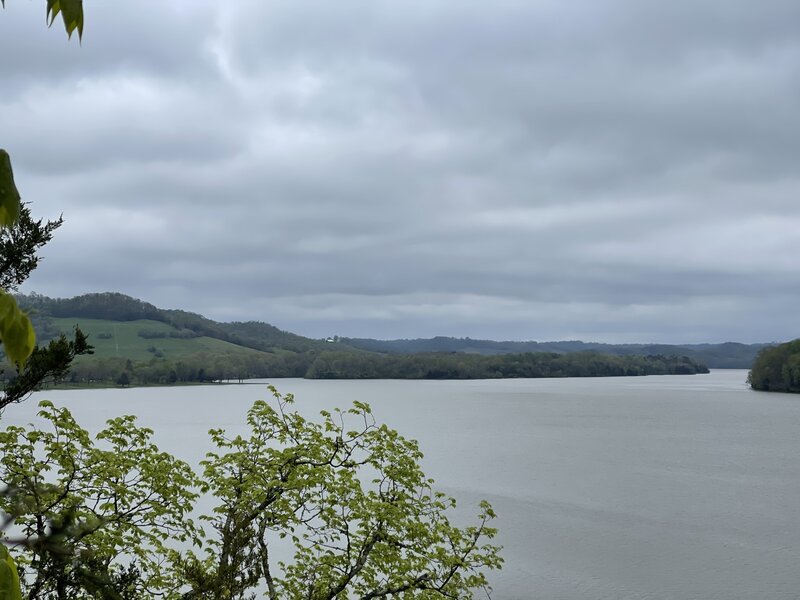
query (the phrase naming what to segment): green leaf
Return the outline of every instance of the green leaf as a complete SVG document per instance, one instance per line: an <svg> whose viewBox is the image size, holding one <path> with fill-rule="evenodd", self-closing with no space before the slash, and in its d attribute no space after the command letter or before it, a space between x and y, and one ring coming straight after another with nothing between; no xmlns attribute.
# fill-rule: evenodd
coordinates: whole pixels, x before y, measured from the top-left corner
<svg viewBox="0 0 800 600"><path fill-rule="evenodd" d="M79 40L82 40L82 36L84 20L82 0L47 0L47 16L48 26L51 26L59 13L61 13L65 28L69 38L77 28Z"/></svg>
<svg viewBox="0 0 800 600"><path fill-rule="evenodd" d="M20 196L14 182L13 174L9 154L4 150L0 148L0 227L11 227L17 222L20 212Z"/></svg>
<svg viewBox="0 0 800 600"><path fill-rule="evenodd" d="M12 296L4 291L0 291L0 340L3 344L5 353L19 370L31 354L35 345L35 333L32 325L26 314L20 309Z"/></svg>
<svg viewBox="0 0 800 600"><path fill-rule="evenodd" d="M19 577L15 564L13 560L5 546L0 545L0 600L22 600Z"/></svg>

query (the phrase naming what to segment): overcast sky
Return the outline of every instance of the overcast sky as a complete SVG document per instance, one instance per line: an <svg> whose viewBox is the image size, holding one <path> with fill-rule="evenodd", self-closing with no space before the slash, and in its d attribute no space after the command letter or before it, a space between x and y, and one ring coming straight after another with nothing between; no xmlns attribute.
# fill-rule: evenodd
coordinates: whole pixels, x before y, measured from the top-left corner
<svg viewBox="0 0 800 600"><path fill-rule="evenodd" d="M311 337L334 335L388 338L445 335L503 339L671 342L787 340L800 335L800 5L797 0L554 0L252 0L85 0L86 26L83 45L44 25L45 0L9 0L0 15L0 142L11 154L19 189L36 216L66 218L23 291L59 296L116 290L167 308L183 308L220 320L262 320Z"/></svg>

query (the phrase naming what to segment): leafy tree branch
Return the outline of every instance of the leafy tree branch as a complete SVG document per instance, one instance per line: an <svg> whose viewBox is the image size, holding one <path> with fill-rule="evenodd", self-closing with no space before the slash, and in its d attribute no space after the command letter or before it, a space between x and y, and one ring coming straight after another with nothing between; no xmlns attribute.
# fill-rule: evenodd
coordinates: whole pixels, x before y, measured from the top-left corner
<svg viewBox="0 0 800 600"><path fill-rule="evenodd" d="M293 409L293 398L272 390L272 401L257 401L247 414L249 435L229 437L221 429L209 432L215 448L202 463L203 475L198 478L185 463L159 450L150 442L152 431L136 425L134 417L113 418L95 438L77 424L68 410L41 403L46 429L11 427L0 433L0 442L7 450L0 466L0 479L6 490L0 499L0 508L19 534L6 541L20 564L20 579L27 598L91 598L162 597L168 599L245 599L262 590L270 599L325 600L348 598L471 598L476 589L489 593L487 573L503 565L490 523L495 515L488 503L481 503L476 526L458 528L448 518L456 501L435 490L418 465L422 456L416 443L375 421L368 404L356 403L349 410L322 412L320 420L308 420ZM206 533L189 518L199 492L215 498L214 510L200 518L210 530ZM272 551L277 548L292 559L275 562Z"/></svg>

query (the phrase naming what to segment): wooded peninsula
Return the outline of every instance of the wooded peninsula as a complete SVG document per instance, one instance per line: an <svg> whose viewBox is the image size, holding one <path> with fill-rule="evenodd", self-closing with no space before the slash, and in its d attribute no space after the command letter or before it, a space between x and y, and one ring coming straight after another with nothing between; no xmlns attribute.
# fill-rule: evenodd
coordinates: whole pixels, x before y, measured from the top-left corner
<svg viewBox="0 0 800 600"><path fill-rule="evenodd" d="M748 377L748 381L754 390L800 393L800 338L786 343L763 349L756 358L751 371Z"/></svg>

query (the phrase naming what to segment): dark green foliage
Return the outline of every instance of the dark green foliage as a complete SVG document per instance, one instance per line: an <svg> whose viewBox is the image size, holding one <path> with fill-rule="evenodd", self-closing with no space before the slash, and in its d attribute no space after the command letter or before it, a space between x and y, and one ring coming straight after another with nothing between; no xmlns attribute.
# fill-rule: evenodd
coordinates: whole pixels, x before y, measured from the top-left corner
<svg viewBox="0 0 800 600"><path fill-rule="evenodd" d="M0 410L9 404L22 400L32 392L40 388L42 384L66 378L73 360L78 356L92 353L92 348L88 343L85 335L76 327L73 340L68 340L64 334L55 339L50 341L46 347L35 347L24 368L20 373L14 375L6 385L3 395L0 399Z"/></svg>
<svg viewBox="0 0 800 600"><path fill-rule="evenodd" d="M28 310L27 313L35 330L37 342L41 344L46 341L59 337L63 333L50 317L35 310Z"/></svg>
<svg viewBox="0 0 800 600"><path fill-rule="evenodd" d="M325 352L316 357L304 377L316 379L370 378L401 379L469 379L625 376L708 373L707 367L686 357L670 356L615 356L589 352L565 354L551 353L529 353L488 356L458 353L432 353L408 355L389 355Z"/></svg>
<svg viewBox="0 0 800 600"><path fill-rule="evenodd" d="M319 350L324 348L324 343L284 331L266 323L250 321L251 322L236 322L221 324L234 341L245 346L261 350L269 350L273 348L279 348L296 352L303 352L311 350Z"/></svg>
<svg viewBox="0 0 800 600"><path fill-rule="evenodd" d="M142 319L163 320L160 310L151 304L119 293L106 292L88 294L71 298L59 298L55 299L40 295L21 295L17 297L21 306L27 310L36 309L52 317L79 317L125 321Z"/></svg>
<svg viewBox="0 0 800 600"><path fill-rule="evenodd" d="M132 361L123 357L102 357L80 358L72 367L68 381L77 384L105 383L116 384L121 374L127 371L132 385L148 385L237 380L261 378L304 377L314 358L303 354L286 353L278 354L256 354L244 355L199 353L184 355L176 359L170 359L158 348L152 345L149 349L152 356L151 360Z"/></svg>
<svg viewBox="0 0 800 600"><path fill-rule="evenodd" d="M6 383L4 393L0 398L0 411L9 404L22 400L31 392L39 388L43 383L64 378L68 372L71 361L77 355L89 353L91 349L81 331L76 328L74 340L69 341L41 311L31 310L30 322L39 333L39 342L50 340L47 346L34 345L33 336L27 351L32 351L24 365L19 361L14 361L20 368L10 373L0 370L0 379ZM28 205L21 205L18 220L12 227L0 230L0 290L13 290L27 278L40 262L36 252L51 239L54 231L63 224L61 218L55 221L33 220ZM14 353L7 339L3 349L10 358ZM41 297L33 295L30 301L34 303Z"/></svg>
<svg viewBox="0 0 800 600"><path fill-rule="evenodd" d="M161 310L159 315L156 319L168 324L178 329L193 331L202 336L206 336L227 341L228 336L221 324L197 314L186 311L178 310Z"/></svg>
<svg viewBox="0 0 800 600"><path fill-rule="evenodd" d="M188 311L160 309L151 304L120 293L105 292L88 294L66 299L56 299L36 294L15 296L21 307L28 312L34 311L50 317L59 317L98 319L123 322L141 320L157 321L173 327L176 331L168 333L169 337L186 338L205 336L261 351L271 351L276 348L297 352L325 349L325 343L283 331L269 324L257 322L242 322L220 323ZM143 331L139 335L144 338L163 337L160 332Z"/></svg>
<svg viewBox="0 0 800 600"><path fill-rule="evenodd" d="M748 376L748 382L754 390L800 393L800 338L780 345L763 349L758 355Z"/></svg>
<svg viewBox="0 0 800 600"><path fill-rule="evenodd" d="M138 331L138 336L144 339L152 339L167 338L167 332L163 331L143 330Z"/></svg>
<svg viewBox="0 0 800 600"><path fill-rule="evenodd" d="M190 339L198 337L201 337L199 333L186 329L181 330L169 331L168 337L172 338L181 339Z"/></svg>
<svg viewBox="0 0 800 600"><path fill-rule="evenodd" d="M294 352L304 352L324 348L324 343L284 331L272 325L261 322L239 322L221 323L190 312L179 310L160 310L160 317L156 319L168 324L182 331L192 332L197 336L206 336L249 348L264 351L272 351L277 348Z"/></svg>
<svg viewBox="0 0 800 600"><path fill-rule="evenodd" d="M0 288L10 291L16 290L19 285L28 278L30 274L37 266L41 258L35 254L39 249L50 241L55 230L63 224L63 218L53 221L34 220L31 216L30 210L27 204L22 204L19 219L12 228L0 230Z"/></svg>
<svg viewBox="0 0 800 600"><path fill-rule="evenodd" d="M153 347L154 358L147 361L130 361L120 357L94 358L90 360L79 359L71 370L71 381L75 383L116 383L123 372L129 373L131 385L143 385L237 380L260 378L304 377L314 379L463 379L630 376L665 374L691 374L708 372L706 367L685 357L669 356L623 357L590 353L557 354L553 353L529 353L488 357L451 353L435 353L395 356L352 352L294 353L239 355L215 355L204 353L183 356L179 359L162 358L162 353Z"/></svg>
<svg viewBox="0 0 800 600"><path fill-rule="evenodd" d="M460 352L485 355L508 354L516 354L528 352L548 352L567 353L592 351L616 355L674 355L685 356L714 368L750 368L758 351L765 347L765 344L745 344L730 342L718 344L689 344L685 345L647 344L610 344L575 341L538 342L532 341L497 341L466 338L435 337L428 339L408 339L382 340L359 338L341 338L340 342L352 347L374 352L394 354L409 354L429 352Z"/></svg>
<svg viewBox="0 0 800 600"><path fill-rule="evenodd" d="M219 323L187 311L161 310L150 304L119 294L88 294L68 300L54 300L40 296L18 296L23 307L35 306L42 315L51 314L84 320L84 326L106 331L115 328L114 344L97 344L104 349L91 359L80 359L73 367L70 381L83 384L94 383L116 384L124 371L133 385L141 385L288 377L339 378L460 379L516 377L619 376L657 374L684 374L708 371L695 358L672 352L672 346L652 347L663 352L648 352L649 356L635 356L631 350L615 355L597 352L575 352L569 350L591 345L580 342L556 342L557 351L479 354L466 352L425 352L413 354L382 354L354 348L341 338L332 343L313 340L282 331L270 324L254 322ZM479 345L479 341L437 338L428 341L435 348L446 347L453 342L463 342L462 351ZM200 349L200 344L209 338L236 345L224 348L219 344L212 350ZM131 346L126 337L138 340L160 340L157 345ZM522 347L529 343L490 342L504 349ZM128 326L88 320L115 316L115 323L126 322ZM190 341L180 346L170 342L176 339ZM141 317L150 318L138 327ZM131 366L125 366L128 358L132 359ZM603 349L615 347L599 344Z"/></svg>

